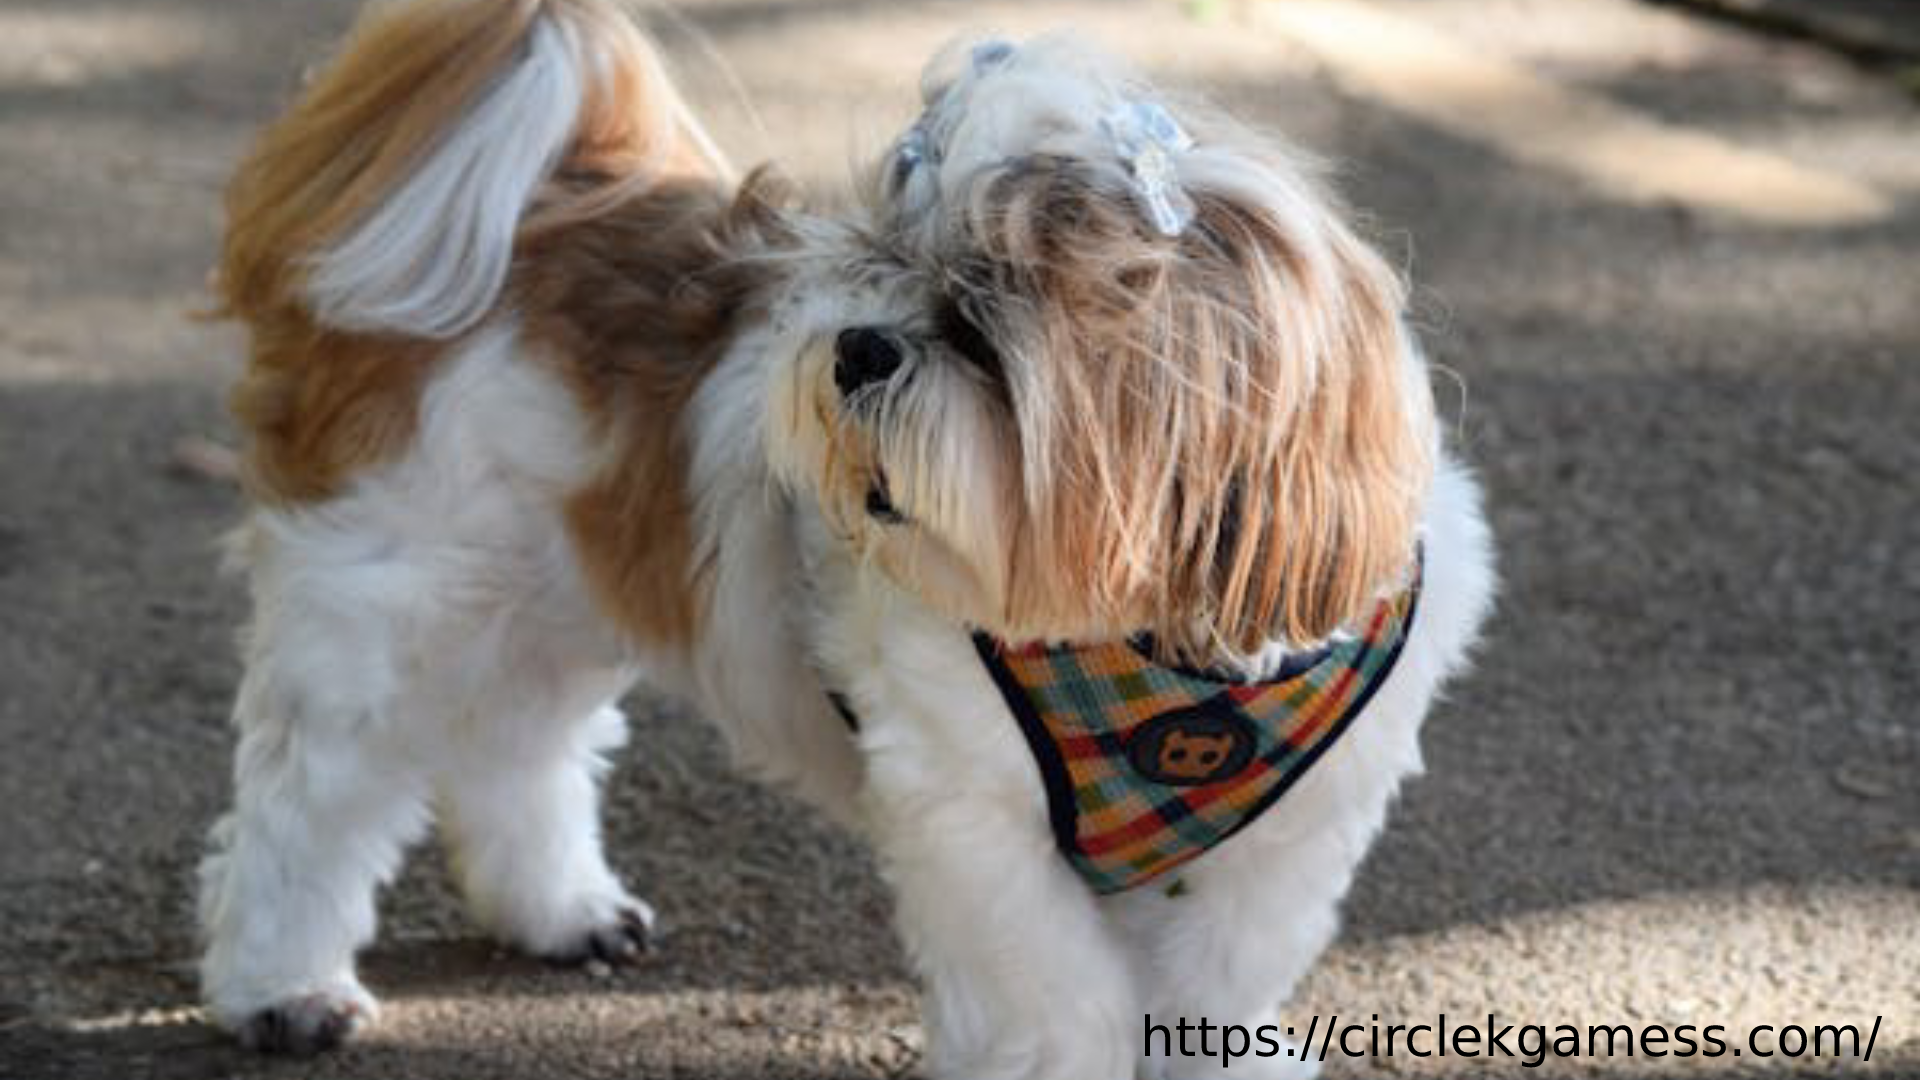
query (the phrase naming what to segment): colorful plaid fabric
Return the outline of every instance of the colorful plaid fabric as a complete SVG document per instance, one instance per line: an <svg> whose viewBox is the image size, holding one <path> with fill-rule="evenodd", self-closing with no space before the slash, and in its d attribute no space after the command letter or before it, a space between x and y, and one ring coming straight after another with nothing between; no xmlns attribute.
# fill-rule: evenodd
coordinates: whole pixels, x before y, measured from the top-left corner
<svg viewBox="0 0 1920 1080"><path fill-rule="evenodd" d="M1245 826L1274 803L1344 733L1391 670L1411 623L1419 589L1416 578L1401 594L1379 604L1356 635L1338 639L1320 651L1290 660L1271 682L1243 683L1156 664L1141 643L1006 647L982 635L976 646L1029 741L1048 789L1053 828L1062 853L1097 893L1120 892L1180 866Z"/></svg>

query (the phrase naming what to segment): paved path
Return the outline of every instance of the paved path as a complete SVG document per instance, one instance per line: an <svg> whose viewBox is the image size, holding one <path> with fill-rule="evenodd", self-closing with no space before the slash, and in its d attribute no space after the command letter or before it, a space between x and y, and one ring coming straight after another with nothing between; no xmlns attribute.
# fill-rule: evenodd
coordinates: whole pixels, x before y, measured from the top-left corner
<svg viewBox="0 0 1920 1080"><path fill-rule="evenodd" d="M1823 52L1620 0L1280 1L1203 6L1201 19L1164 0L1010 2L699 0L686 13L760 107L751 120L710 70L692 79L738 157L779 156L816 184L881 143L910 111L916 62L956 30L1079 25L1143 62L1329 154L1379 237L1419 282L1417 303L1459 437L1488 480L1507 584L1485 664L1429 726L1430 777L1414 786L1350 900L1348 929L1292 1010L1416 1023L1438 1012L1585 1024L1864 1022L1883 1016L1872 1072L1920 1076L1920 495L1920 110L1898 90ZM663 912L673 935L657 964L599 979L498 954L464 923L429 852L385 899L386 929L366 968L390 1008L359 1048L318 1063L273 1064L228 1049L192 1011L189 877L203 828L223 803L238 591L214 573L213 542L238 512L231 492L169 466L183 436L226 433L218 399L238 360L232 331L187 321L211 258L220 181L243 139L349 16L345 0L5 0L0 3L0 845L0 1078L877 1078L914 1069L913 1001L870 868L854 847L729 777L712 738L693 719L645 702L611 795L615 857ZM1594 1076L1745 1076L1756 1062L1649 1062L1591 1062ZM1398 1059L1330 1074L1480 1075L1470 1062ZM1743 198L1733 165L1791 179L1776 199ZM674 52L697 64L691 37L666 26Z"/></svg>
<svg viewBox="0 0 1920 1080"><path fill-rule="evenodd" d="M1920 72L1920 11L1908 0L1653 0L1697 10L1747 26L1815 41L1868 63L1893 69L1896 74L1904 74L1909 86L1920 88L1913 80Z"/></svg>

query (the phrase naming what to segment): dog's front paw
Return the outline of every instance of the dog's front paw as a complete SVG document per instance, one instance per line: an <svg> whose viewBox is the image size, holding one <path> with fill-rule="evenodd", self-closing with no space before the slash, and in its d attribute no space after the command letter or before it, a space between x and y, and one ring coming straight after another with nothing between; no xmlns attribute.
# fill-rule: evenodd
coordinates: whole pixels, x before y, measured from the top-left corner
<svg viewBox="0 0 1920 1080"><path fill-rule="evenodd" d="M336 1048L374 1020L377 1010L372 999L362 991L357 993L315 992L294 997L256 1011L232 1025L241 1045L262 1053L308 1056Z"/></svg>
<svg viewBox="0 0 1920 1080"><path fill-rule="evenodd" d="M589 927L564 944L542 951L548 960L565 964L581 964L597 961L612 965L630 965L656 949L655 914L645 902L630 898L622 902L609 916Z"/></svg>

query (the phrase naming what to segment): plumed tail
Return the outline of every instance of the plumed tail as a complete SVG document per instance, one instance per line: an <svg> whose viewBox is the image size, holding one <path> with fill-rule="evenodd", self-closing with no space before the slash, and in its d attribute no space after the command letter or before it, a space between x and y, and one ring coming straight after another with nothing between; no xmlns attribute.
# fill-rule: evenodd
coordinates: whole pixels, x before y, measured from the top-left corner
<svg viewBox="0 0 1920 1080"><path fill-rule="evenodd" d="M521 234L595 214L665 177L723 174L728 170L688 112L648 40L613 0L392 0L369 9L340 53L282 118L267 129L237 173L228 193L228 229L218 281L228 312L254 323L301 313L329 330L433 339L453 338L476 324L497 300ZM564 172L565 186L548 182Z"/></svg>

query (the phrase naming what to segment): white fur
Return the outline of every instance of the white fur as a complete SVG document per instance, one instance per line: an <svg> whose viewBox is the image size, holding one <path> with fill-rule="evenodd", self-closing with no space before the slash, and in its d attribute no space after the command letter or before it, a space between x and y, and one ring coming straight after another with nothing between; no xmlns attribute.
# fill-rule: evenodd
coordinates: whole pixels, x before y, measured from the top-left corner
<svg viewBox="0 0 1920 1080"><path fill-rule="evenodd" d="M313 259L307 293L319 321L347 331L400 333L444 340L465 331L485 317L506 279L519 220L538 184L550 173L571 138L586 87L568 31L544 16L531 27L526 53L439 142L409 176L369 217Z"/></svg>
<svg viewBox="0 0 1920 1080"><path fill-rule="evenodd" d="M869 769L865 800L871 840L896 899L903 942L925 981L930 1075L988 1080L1127 1076L1140 1005L1121 941L1099 913L1098 903L1053 848L1044 792L1024 741L974 651L966 631L881 581L866 578L816 522L806 538L820 586L814 645L863 720L860 744Z"/></svg>
<svg viewBox="0 0 1920 1080"><path fill-rule="evenodd" d="M1120 895L1107 902L1106 914L1124 932L1147 1012L1159 1022L1185 1017L1255 1027L1276 1022L1275 1010L1330 941L1338 927L1338 907L1358 866L1377 836L1399 784L1422 769L1417 732L1444 678L1463 663L1491 604L1492 552L1475 484L1462 468L1444 463L1424 525L1425 578L1412 632L1392 673L1343 737L1263 818L1180 873L1188 889L1177 899L1151 887ZM1144 1077L1229 1076L1198 1059L1142 1062ZM1233 1062L1232 1076L1306 1076L1299 1062L1282 1057Z"/></svg>
<svg viewBox="0 0 1920 1080"><path fill-rule="evenodd" d="M502 938L539 955L575 955L631 915L650 925L653 912L624 889L601 854L596 785L626 729L614 702L644 668L657 688L690 697L723 725L741 763L768 781L788 786L843 823L853 821L862 763L782 612L796 604L797 558L788 517L740 424L758 424L759 389L740 382L738 364L715 378L700 396L694 469L713 580L711 634L686 657L641 657L592 605L557 508L596 470L586 417L504 320L482 327L427 388L416 442L406 457L359 480L345 496L302 511L257 510L232 543L232 558L247 570L255 607L234 721L239 731L233 811L216 826L202 871L203 988L216 1020L244 1034L266 1014L313 1027L344 1011L369 1021L376 1004L354 976L353 954L374 937L374 892L396 872L405 848L437 820L473 915Z"/></svg>
<svg viewBox="0 0 1920 1080"><path fill-rule="evenodd" d="M792 537L791 506L769 480L760 440L752 435L765 428L762 360L793 348L778 326L749 330L731 362L723 363L701 388L692 409L693 450L691 468L700 561L713 567L707 635L697 645L689 683L678 687L717 720L737 763L760 779L795 792L842 825L854 824L862 765L842 719L831 707L809 651L800 643L806 628L797 624L805 605L801 554Z"/></svg>
<svg viewBox="0 0 1920 1080"><path fill-rule="evenodd" d="M1108 899L1095 899L1055 850L1042 783L1018 728L979 662L967 634L896 588L868 579L817 524L808 531L821 604L814 639L824 667L841 681L863 719L867 820L884 872L898 899L901 931L925 984L932 1077L1104 1080L1127 1077L1306 1076L1313 1072L1296 1058L1238 1059L1228 1071L1205 1059L1139 1060L1145 1016L1171 1027L1180 1018L1256 1026L1279 1022L1275 1011L1338 929L1338 906L1403 780L1422 767L1416 734L1443 677L1462 663L1488 608L1492 591L1491 549L1475 485L1463 469L1448 463L1436 484L1424 531L1426 578L1413 631L1393 672L1342 740L1258 822L1180 871L1186 893L1174 899L1152 884Z"/></svg>
<svg viewBox="0 0 1920 1080"><path fill-rule="evenodd" d="M215 830L214 850L203 866L204 983L215 1017L234 1027L283 1002L317 995L372 1008L352 973L352 954L373 936L373 894L436 811L454 847L454 863L476 914L504 937L542 954L574 952L630 909L646 913L610 872L599 852L595 788L607 752L624 741L624 720L611 703L633 681L633 659L590 605L554 505L588 473L582 421L565 386L519 357L511 328L490 327L477 334L427 391L417 443L406 458L359 481L350 493L313 510L256 512L233 546L251 579L255 611L234 719L240 733L234 811Z"/></svg>

